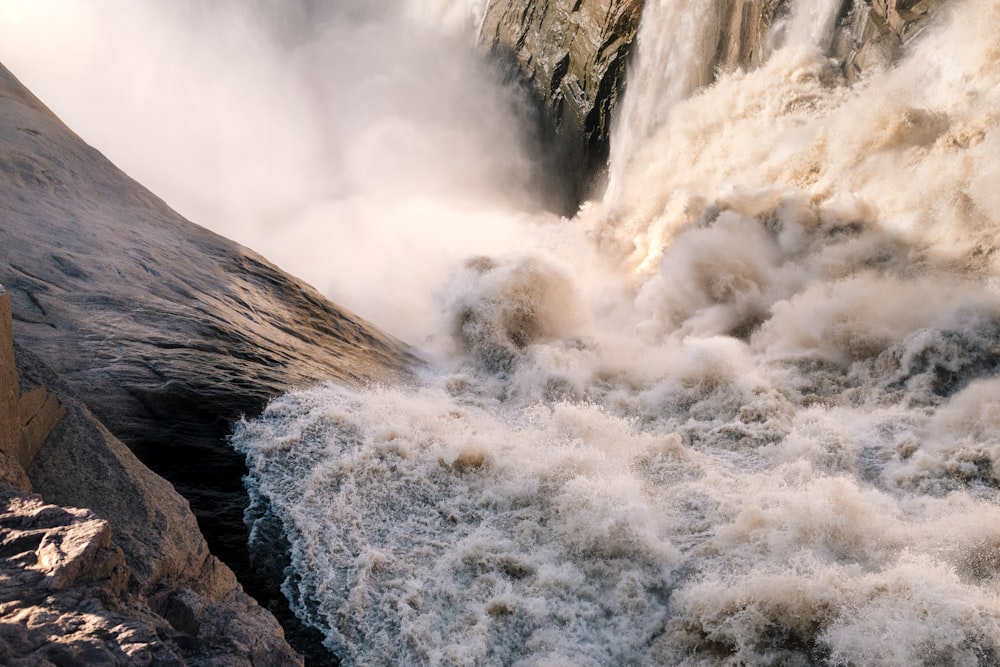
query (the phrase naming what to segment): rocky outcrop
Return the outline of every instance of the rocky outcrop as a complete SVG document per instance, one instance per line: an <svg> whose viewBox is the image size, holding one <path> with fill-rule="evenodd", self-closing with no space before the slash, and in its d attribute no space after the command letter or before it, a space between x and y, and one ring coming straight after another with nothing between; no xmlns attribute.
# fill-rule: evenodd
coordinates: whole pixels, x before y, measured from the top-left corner
<svg viewBox="0 0 1000 667"><path fill-rule="evenodd" d="M857 81L870 68L887 66L898 57L903 45L921 32L944 0L842 0L835 21L836 26L830 40L829 53L840 60L848 80ZM789 0L721 0L717 55L712 64L713 69L751 68L760 64L772 46L768 44L772 28L780 23L791 11Z"/></svg>
<svg viewBox="0 0 1000 667"><path fill-rule="evenodd" d="M0 663L7 665L188 665L302 665L302 660L285 641L279 623L244 592L230 569L211 555L188 505L167 482L148 469L98 421L66 383L29 352L13 344L9 294L0 288L0 429L0 597Z"/></svg>
<svg viewBox="0 0 1000 667"><path fill-rule="evenodd" d="M898 57L904 44L917 36L929 23L931 18L944 4L944 0L864 0L854 2L849 13L841 23L841 28L834 43L834 54L843 60L845 73L850 81L860 80L868 69L885 67Z"/></svg>
<svg viewBox="0 0 1000 667"><path fill-rule="evenodd" d="M638 26L643 0L496 0L489 3L480 32L480 41L495 57L513 64L519 74L529 85L542 112L559 169L564 176L571 209L588 193L608 157L608 143L613 111L623 89L626 60Z"/></svg>
<svg viewBox="0 0 1000 667"><path fill-rule="evenodd" d="M0 636L0 662L6 665L181 665L203 660L215 664L247 664L250 656L186 638L162 618L130 608L126 600L127 572L121 550L112 545L110 524L90 511L46 505L37 495L0 492L0 543L4 556L0 563L0 620L5 630Z"/></svg>
<svg viewBox="0 0 1000 667"><path fill-rule="evenodd" d="M251 578L245 563L243 459L230 450L225 440L234 419L259 412L270 397L292 388L327 379L356 382L404 375L414 360L404 345L327 301L320 294L247 249L187 221L73 134L5 69L0 67L0 279L9 289L16 341L33 353L82 398L88 410L146 464L173 483L190 502L214 551Z"/></svg>
<svg viewBox="0 0 1000 667"><path fill-rule="evenodd" d="M201 591L163 584L153 590L137 581L121 548L115 542L113 525L93 511L45 504L39 495L0 489L0 553L0 663L7 665L250 665L302 665L302 660L284 642L277 622L240 591L231 572L216 561L209 561L208 577L203 573Z"/></svg>

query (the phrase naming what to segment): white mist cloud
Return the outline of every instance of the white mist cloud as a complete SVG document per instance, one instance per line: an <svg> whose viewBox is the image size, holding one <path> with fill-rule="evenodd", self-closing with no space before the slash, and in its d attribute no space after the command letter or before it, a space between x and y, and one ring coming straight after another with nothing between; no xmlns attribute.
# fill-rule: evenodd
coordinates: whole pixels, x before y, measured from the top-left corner
<svg viewBox="0 0 1000 667"><path fill-rule="evenodd" d="M415 343L427 333L433 309L430 295L447 275L447 266L468 254L500 250L512 245L508 211L536 207L538 177L524 134L526 108L475 51L475 34L485 4L479 0L234 1L127 2L100 0L84 3L0 1L0 60L80 135L190 219L253 248L347 306Z"/></svg>

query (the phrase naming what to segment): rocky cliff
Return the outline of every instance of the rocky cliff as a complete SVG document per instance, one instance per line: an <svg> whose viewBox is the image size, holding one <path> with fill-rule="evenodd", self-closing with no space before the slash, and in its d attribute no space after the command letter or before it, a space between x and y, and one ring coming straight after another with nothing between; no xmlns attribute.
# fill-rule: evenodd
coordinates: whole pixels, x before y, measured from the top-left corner
<svg viewBox="0 0 1000 667"><path fill-rule="evenodd" d="M185 501L189 501L214 553L233 565L256 594L265 594L269 582L256 580L246 561L246 535L241 516L247 500L241 479L246 467L225 441L233 420L259 412L272 395L323 379L358 382L404 376L414 360L405 346L338 307L251 251L183 219L72 133L6 70L0 67L0 283L7 286L14 338L21 352L23 392L11 393L11 361L1 362L0 410L21 415L0 429L0 462L15 487L25 491L29 484L51 504L88 509L110 525L112 543L122 550L132 583L128 591L145 596L162 616L168 608L209 628L200 610L224 598L235 619L248 615L231 572L211 556ZM40 386L57 389L68 415L40 452L39 427L59 409ZM132 455L169 480L186 499L136 461ZM261 629L250 628L247 641Z"/></svg>
<svg viewBox="0 0 1000 667"><path fill-rule="evenodd" d="M555 161L567 184L572 208L601 186L601 172L606 166L613 115L627 85L626 68L637 34L645 0L493 0L488 6L480 33L480 43L496 57L513 64L532 94L543 115ZM862 79L867 70L888 65L898 56L905 43L917 35L945 0L842 0L828 54L839 59L849 81ZM767 55L780 24L789 15L791 0L718 0L709 48L715 54L706 65L706 84L718 70L756 67Z"/></svg>
<svg viewBox="0 0 1000 667"><path fill-rule="evenodd" d="M147 468L93 416L74 391L37 357L13 344L10 295L0 287L0 592L0 663L7 665L189 665L303 664L301 658L288 646L278 622L243 591L231 570L211 555L186 501L165 481Z"/></svg>
<svg viewBox="0 0 1000 667"><path fill-rule="evenodd" d="M496 0L489 3L481 28L480 39L496 58L511 63L529 86L542 113L547 134L573 208L593 188L608 155L608 140L614 108L623 89L626 60L638 26L643 0Z"/></svg>

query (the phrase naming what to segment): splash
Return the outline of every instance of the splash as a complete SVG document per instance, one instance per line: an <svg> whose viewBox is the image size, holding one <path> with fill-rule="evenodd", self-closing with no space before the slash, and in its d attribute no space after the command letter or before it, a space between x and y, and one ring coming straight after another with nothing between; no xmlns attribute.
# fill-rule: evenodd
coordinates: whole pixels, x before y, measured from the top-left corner
<svg viewBox="0 0 1000 667"><path fill-rule="evenodd" d="M674 35L651 40L648 14L640 38L641 62L665 62L689 74L631 88L609 196L558 226L545 250L474 258L457 267L437 294L442 316L434 361L416 386L352 390L330 386L289 394L237 429L233 443L248 456L255 527L276 526L289 537L293 556L287 590L297 609L348 663L575 665L673 664L997 664L1000 658L1000 466L995 399L1000 365L1000 309L995 252L1000 206L992 184L1000 174L1000 55L988 26L1000 23L1000 2L957 5L896 67L849 88L823 53L838 3L793 11L780 48L757 70L726 73L702 89L704 58ZM651 3L647 12L678 12L705 27L710 5Z"/></svg>

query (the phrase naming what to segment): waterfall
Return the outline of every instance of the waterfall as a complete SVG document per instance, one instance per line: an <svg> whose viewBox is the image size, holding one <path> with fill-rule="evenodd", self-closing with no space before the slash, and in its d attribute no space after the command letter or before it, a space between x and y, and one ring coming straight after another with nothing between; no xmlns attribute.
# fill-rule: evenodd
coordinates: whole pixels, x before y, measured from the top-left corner
<svg viewBox="0 0 1000 667"><path fill-rule="evenodd" d="M690 94L710 82L719 26L719 4L714 0L694 0L687 2L672 0L647 0L637 35L638 53L629 70L627 92L617 115L611 138L611 168L605 200L616 200L620 190L620 180L637 148L652 136L656 128L664 124L672 107Z"/></svg>
<svg viewBox="0 0 1000 667"><path fill-rule="evenodd" d="M993 253L1000 224L1000 58L991 26L1000 25L1000 2L964 2L923 36L903 62L851 89L825 54L839 3L798 3L776 51L756 70L724 73L707 89L710 49L700 37L716 31L713 2L649 2L640 35L637 66L614 139L612 188L573 220L547 223L516 252L474 256L455 266L436 295L441 324L426 348L432 360L415 386L356 389L325 386L289 393L237 428L232 444L247 455L254 525L280 526L292 544L287 592L301 618L321 629L346 664L996 664L1000 653L1000 502L1000 393L1000 271Z"/></svg>

